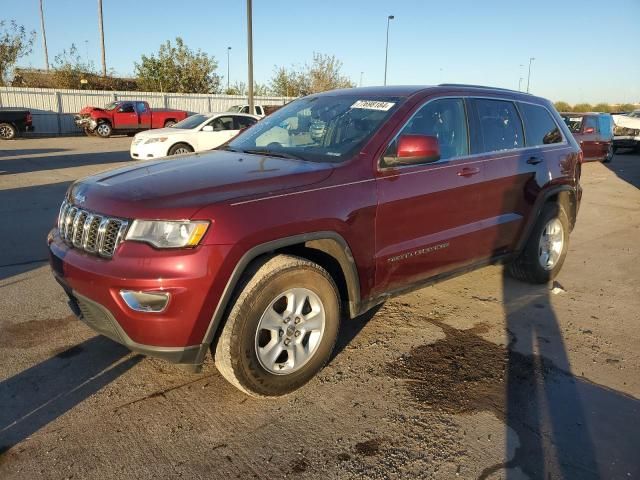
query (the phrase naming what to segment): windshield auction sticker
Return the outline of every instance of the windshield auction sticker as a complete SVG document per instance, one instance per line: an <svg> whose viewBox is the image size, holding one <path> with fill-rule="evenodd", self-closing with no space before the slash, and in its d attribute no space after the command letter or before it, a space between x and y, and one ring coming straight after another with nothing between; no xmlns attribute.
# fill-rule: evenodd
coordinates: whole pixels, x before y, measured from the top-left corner
<svg viewBox="0 0 640 480"><path fill-rule="evenodd" d="M393 107L396 103L368 100L358 100L349 108L356 109L363 109L374 110L387 111Z"/></svg>

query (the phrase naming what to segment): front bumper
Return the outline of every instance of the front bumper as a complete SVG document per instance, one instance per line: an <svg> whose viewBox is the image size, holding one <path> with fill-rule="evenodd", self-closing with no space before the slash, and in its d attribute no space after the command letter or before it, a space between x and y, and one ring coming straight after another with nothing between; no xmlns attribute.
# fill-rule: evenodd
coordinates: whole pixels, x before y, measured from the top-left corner
<svg viewBox="0 0 640 480"><path fill-rule="evenodd" d="M90 117L85 117L77 115L74 118L74 122L79 128L83 129L94 130L97 126L97 122L93 119Z"/></svg>
<svg viewBox="0 0 640 480"><path fill-rule="evenodd" d="M201 364L209 347L203 340L218 301L221 282L220 269L228 250L227 246L203 246L190 250L156 250L145 244L134 242L123 242L112 259L107 260L70 247L62 241L56 229L52 229L48 237L50 263L55 277L69 296L71 308L81 320L94 330L126 346L133 351L161 358L174 363L189 364ZM161 312L137 311L129 307L120 294L122 290L165 292L171 295L168 304Z"/></svg>
<svg viewBox="0 0 640 480"><path fill-rule="evenodd" d="M640 147L640 136L613 136L613 146L616 148L635 148Z"/></svg>
<svg viewBox="0 0 640 480"><path fill-rule="evenodd" d="M158 142L150 144L145 144L146 138L139 139L135 138L134 139L131 144L130 151L130 155L132 159L146 160L165 157L167 156L169 147L168 142Z"/></svg>

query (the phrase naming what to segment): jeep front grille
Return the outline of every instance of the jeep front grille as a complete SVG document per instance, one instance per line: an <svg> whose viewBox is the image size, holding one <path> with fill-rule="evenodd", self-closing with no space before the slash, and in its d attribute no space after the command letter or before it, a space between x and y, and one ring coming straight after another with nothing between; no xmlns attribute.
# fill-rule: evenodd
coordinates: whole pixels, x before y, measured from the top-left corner
<svg viewBox="0 0 640 480"><path fill-rule="evenodd" d="M105 258L111 258L119 244L124 238L129 222L123 219L102 215L82 209L64 201L61 206L58 221L58 229L61 237L68 245Z"/></svg>

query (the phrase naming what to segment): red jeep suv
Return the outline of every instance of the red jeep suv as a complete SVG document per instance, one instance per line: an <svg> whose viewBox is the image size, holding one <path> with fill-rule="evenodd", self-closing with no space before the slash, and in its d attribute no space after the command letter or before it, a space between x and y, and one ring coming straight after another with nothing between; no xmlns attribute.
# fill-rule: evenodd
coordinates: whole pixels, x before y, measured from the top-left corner
<svg viewBox="0 0 640 480"><path fill-rule="evenodd" d="M176 160L157 160L102 173L74 182L62 203L57 226L48 235L51 266L75 313L94 330L134 350L198 369L210 349L220 372L235 386L253 396L277 396L296 390L321 369L332 353L342 317L355 317L394 295L491 263L508 262L511 274L520 279L538 284L552 279L562 266L580 203L581 149L550 102L527 94L494 88L448 84L431 87L395 87L346 89L311 95L292 102L240 134L221 149Z"/></svg>

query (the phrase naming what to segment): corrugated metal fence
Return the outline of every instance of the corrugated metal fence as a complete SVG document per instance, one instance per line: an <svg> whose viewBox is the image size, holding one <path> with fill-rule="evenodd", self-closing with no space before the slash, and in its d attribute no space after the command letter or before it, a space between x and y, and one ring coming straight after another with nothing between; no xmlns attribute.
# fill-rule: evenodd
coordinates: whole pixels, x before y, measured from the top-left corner
<svg viewBox="0 0 640 480"><path fill-rule="evenodd" d="M65 90L15 87L0 87L0 108L24 108L31 111L35 128L34 135L65 135L81 133L73 121L73 115L83 107L89 105L101 107L112 101L121 100L143 100L149 102L152 108L168 108L185 110L191 113L225 111L231 106L248 102L247 96L239 96L204 94L192 94L122 91L78 90ZM256 104L281 105L294 98L265 96L255 97Z"/></svg>

